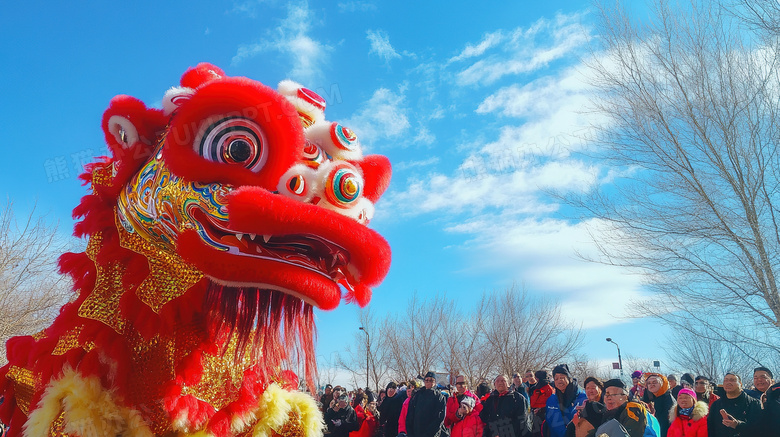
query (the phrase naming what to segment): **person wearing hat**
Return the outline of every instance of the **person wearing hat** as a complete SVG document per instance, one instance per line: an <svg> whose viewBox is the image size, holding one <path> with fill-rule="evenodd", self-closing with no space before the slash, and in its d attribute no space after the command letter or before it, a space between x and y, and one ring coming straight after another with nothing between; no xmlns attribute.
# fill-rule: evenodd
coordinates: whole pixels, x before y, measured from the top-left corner
<svg viewBox="0 0 780 437"><path fill-rule="evenodd" d="M683 388L689 388L693 389L694 387L694 377L695 376L690 373L685 373L681 376L680 381L680 387Z"/></svg>
<svg viewBox="0 0 780 437"><path fill-rule="evenodd" d="M495 378L494 383L495 388L483 402L483 408L479 415L484 425L483 437L527 437L531 433L527 400L519 393L509 389L509 378L502 373Z"/></svg>
<svg viewBox="0 0 780 437"><path fill-rule="evenodd" d="M649 405L651 412L659 422L661 434L661 437L666 437L668 429L670 425L670 415L675 405L675 400L672 396L666 377L658 373L648 373L645 377L645 392L642 401Z"/></svg>
<svg viewBox="0 0 780 437"><path fill-rule="evenodd" d="M695 391L688 388L681 388L677 397L677 405L670 413L669 419L671 423L667 435L669 437L708 437L707 424L706 418L709 412L709 406L704 402L698 401Z"/></svg>
<svg viewBox="0 0 780 437"><path fill-rule="evenodd" d="M482 405L475 395L471 396L462 396L457 410L455 413L457 421L452 424L451 428L450 437L482 437L484 425L479 416L482 409ZM457 399L457 395L448 398L448 406L451 399Z"/></svg>
<svg viewBox="0 0 780 437"><path fill-rule="evenodd" d="M545 436L554 437L564 437L567 425L570 423L576 411L576 407L583 405L587 398L585 391L578 386L576 379L572 378L567 364L560 364L553 369L553 381L555 389L554 393L549 397L546 403L546 413L543 428L546 428Z"/></svg>
<svg viewBox="0 0 780 437"><path fill-rule="evenodd" d="M451 435L455 432L465 417L461 413L462 404L466 398L470 398L474 401L469 410L469 413L477 416L480 426L482 425L479 420L478 415L481 411L483 407L481 402L477 396L468 389L468 384L464 375L458 375L455 380L455 390L453 394L447 398L446 411L444 425L451 430Z"/></svg>
<svg viewBox="0 0 780 437"><path fill-rule="evenodd" d="M333 407L328 409L324 415L324 420L331 437L348 437L349 433L358 430L360 426L354 409L349 404L349 400L346 394L341 394L335 399L335 403Z"/></svg>
<svg viewBox="0 0 780 437"><path fill-rule="evenodd" d="M630 395L636 398L641 399L644 394L645 388L643 385L643 373L638 370L631 373L631 377L633 385L630 390Z"/></svg>
<svg viewBox="0 0 780 437"><path fill-rule="evenodd" d="M532 381L534 381L528 390L530 397L530 407L533 414L532 419L532 437L536 437L541 436L541 426L546 417L546 404L549 397L553 394L554 390L550 383L548 372L544 370L538 370L533 375Z"/></svg>
<svg viewBox="0 0 780 437"><path fill-rule="evenodd" d="M446 398L436 386L436 376L434 372L428 371L424 378L424 386L409 402L406 420L406 432L409 437L433 437L446 436L447 431L443 424L446 410Z"/></svg>
<svg viewBox="0 0 780 437"><path fill-rule="evenodd" d="M629 393L624 383L618 379L612 379L604 383L604 404L605 410L601 411L597 402L588 402L585 409L574 417L576 436L597 437L603 434L612 435L620 435L613 432L617 431L632 437L643 437L647 429L647 411L642 404L628 401ZM584 417L589 415L589 410L594 410L597 419L591 419ZM601 415L599 424L598 414Z"/></svg>
<svg viewBox="0 0 780 437"><path fill-rule="evenodd" d="M399 391L396 383L391 381L387 385L384 399L379 406L379 417L380 425L383 429L384 437L396 437L398 433L399 420L404 402L407 398L407 390Z"/></svg>

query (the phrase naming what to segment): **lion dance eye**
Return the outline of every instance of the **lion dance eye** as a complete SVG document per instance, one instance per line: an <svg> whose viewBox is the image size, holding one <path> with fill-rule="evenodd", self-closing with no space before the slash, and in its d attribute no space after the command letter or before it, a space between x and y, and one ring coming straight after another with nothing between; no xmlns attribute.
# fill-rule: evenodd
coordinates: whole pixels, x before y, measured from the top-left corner
<svg viewBox="0 0 780 437"><path fill-rule="evenodd" d="M303 151L303 158L306 165L313 168L316 168L328 159L327 155L322 151L322 149L315 144L307 141Z"/></svg>
<svg viewBox="0 0 780 437"><path fill-rule="evenodd" d="M260 171L267 160L267 150L263 130L255 123L248 119L237 117L228 117L209 125L195 143L196 150L204 158L214 162L241 165L253 171Z"/></svg>
<svg viewBox="0 0 780 437"><path fill-rule="evenodd" d="M350 208L360 196L363 188L363 181L359 174L351 166L345 165L338 165L331 170L326 180L324 189L326 198L332 204L342 208Z"/></svg>

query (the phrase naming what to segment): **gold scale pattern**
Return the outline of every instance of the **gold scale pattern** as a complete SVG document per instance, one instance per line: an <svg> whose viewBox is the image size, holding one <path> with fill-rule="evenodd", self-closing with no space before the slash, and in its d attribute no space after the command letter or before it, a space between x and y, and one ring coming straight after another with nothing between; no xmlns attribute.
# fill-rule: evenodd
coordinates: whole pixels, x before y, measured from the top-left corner
<svg viewBox="0 0 780 437"><path fill-rule="evenodd" d="M97 273L95 287L79 308L78 316L102 322L121 335L124 331L126 321L120 313L119 303L123 292L122 278L125 268L117 262L109 262L105 267L96 262L98 252L102 246L103 234L99 232L90 237L87 247L86 254L95 264Z"/></svg>
<svg viewBox="0 0 780 437"><path fill-rule="evenodd" d="M38 378L30 370L11 365L5 377L14 382L15 399L18 407L26 416L28 414L31 401L34 394L41 384Z"/></svg>
<svg viewBox="0 0 780 437"><path fill-rule="evenodd" d="M186 262L176 253L160 248L144 239L137 234L127 232L121 224L117 223L121 246L142 255L149 261L149 274L139 286L136 293L140 300L147 305L156 313L166 304L182 295L195 284L203 278L203 273L192 265Z"/></svg>

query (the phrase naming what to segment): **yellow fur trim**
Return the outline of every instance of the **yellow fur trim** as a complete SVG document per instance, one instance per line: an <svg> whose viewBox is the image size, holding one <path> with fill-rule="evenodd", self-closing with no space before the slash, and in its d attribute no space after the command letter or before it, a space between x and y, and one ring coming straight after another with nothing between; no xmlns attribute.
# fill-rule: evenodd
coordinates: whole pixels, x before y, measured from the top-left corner
<svg viewBox="0 0 780 437"><path fill-rule="evenodd" d="M283 429L291 417L297 417L305 437L316 437L321 436L324 428L323 418L314 399L305 393L288 391L275 384L270 384L258 401L257 410L240 417L235 417L231 425L234 433L244 432L252 423L251 437L269 437Z"/></svg>
<svg viewBox="0 0 780 437"><path fill-rule="evenodd" d="M24 430L24 437L37 437L48 435L51 426L61 413L63 414L64 432L70 435L86 436L90 435L132 437L155 437L137 411L116 404L113 391L104 389L98 377L84 377L70 368L65 368L62 377L50 383L34 411L30 415Z"/></svg>

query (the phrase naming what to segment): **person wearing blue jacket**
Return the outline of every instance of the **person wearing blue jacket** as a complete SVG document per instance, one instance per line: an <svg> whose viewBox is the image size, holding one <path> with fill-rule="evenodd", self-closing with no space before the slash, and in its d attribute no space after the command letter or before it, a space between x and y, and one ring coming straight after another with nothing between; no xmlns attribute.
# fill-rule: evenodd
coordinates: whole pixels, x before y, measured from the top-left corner
<svg viewBox="0 0 780 437"><path fill-rule="evenodd" d="M587 399L586 392L577 385L577 380L572 378L567 364L560 364L553 369L553 375L555 391L548 399L546 405L546 417L542 428L544 437L564 437L566 432L566 427L572 419L576 411L576 407L583 404Z"/></svg>

